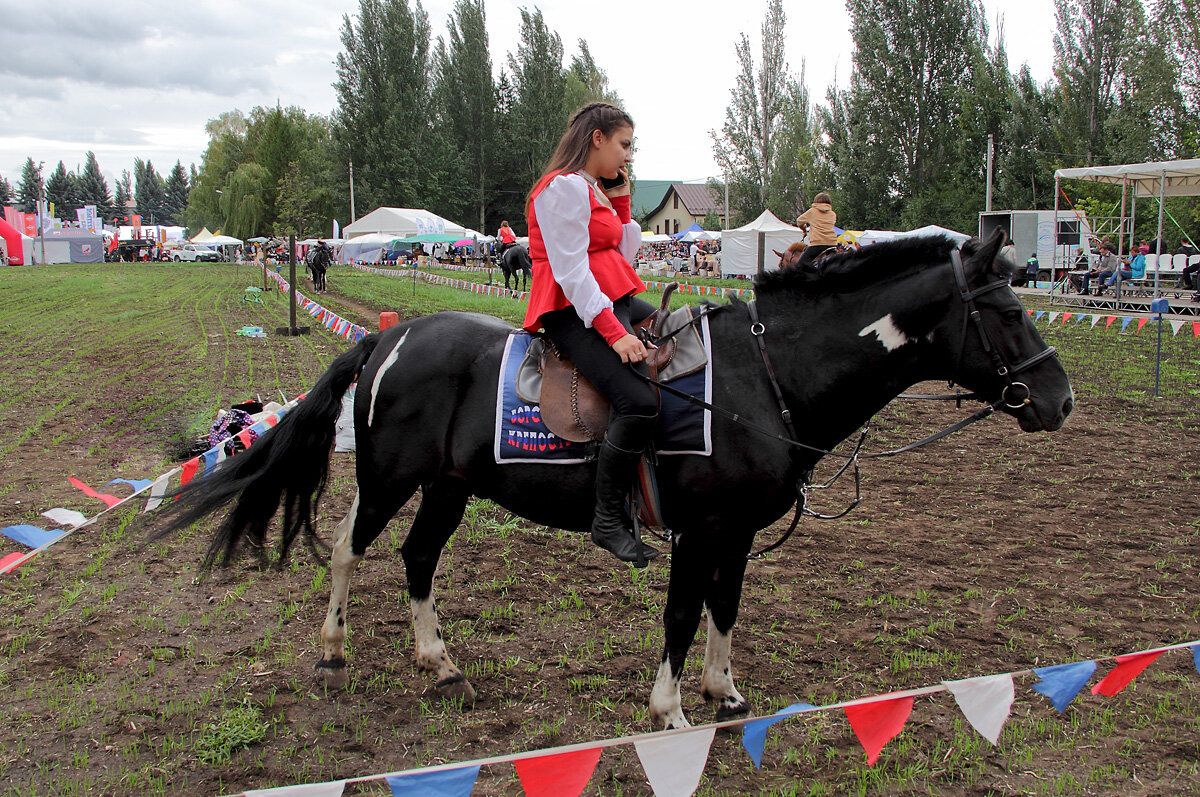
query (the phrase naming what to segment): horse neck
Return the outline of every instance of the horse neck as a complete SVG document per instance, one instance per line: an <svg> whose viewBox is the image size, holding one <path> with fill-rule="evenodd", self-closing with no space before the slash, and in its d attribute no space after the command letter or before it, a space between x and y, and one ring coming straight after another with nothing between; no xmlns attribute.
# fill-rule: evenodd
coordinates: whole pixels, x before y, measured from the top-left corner
<svg viewBox="0 0 1200 797"><path fill-rule="evenodd" d="M816 295L798 302L785 295L764 296L759 302L759 311L767 330L765 335L782 392L796 422L798 434L815 445L827 448L846 438L913 383L941 376L946 355L932 339L914 340L889 351L877 334L865 330L886 318L890 313L870 297L879 293L867 290L841 294ZM939 299L922 301L941 305ZM892 308L893 313L910 308Z"/></svg>

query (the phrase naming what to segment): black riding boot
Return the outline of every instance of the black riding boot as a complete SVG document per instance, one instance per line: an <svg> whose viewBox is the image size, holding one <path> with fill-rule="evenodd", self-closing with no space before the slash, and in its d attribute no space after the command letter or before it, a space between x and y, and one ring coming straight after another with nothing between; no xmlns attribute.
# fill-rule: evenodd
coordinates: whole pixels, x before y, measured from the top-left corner
<svg viewBox="0 0 1200 797"><path fill-rule="evenodd" d="M591 534L594 543L612 553L619 559L626 562L638 562L640 546L642 557L647 560L658 555L658 551L636 539L631 532L630 523L625 507L625 502L634 481L639 460L650 442L656 420L656 416L617 416L610 423L599 455L596 479L596 508Z"/></svg>

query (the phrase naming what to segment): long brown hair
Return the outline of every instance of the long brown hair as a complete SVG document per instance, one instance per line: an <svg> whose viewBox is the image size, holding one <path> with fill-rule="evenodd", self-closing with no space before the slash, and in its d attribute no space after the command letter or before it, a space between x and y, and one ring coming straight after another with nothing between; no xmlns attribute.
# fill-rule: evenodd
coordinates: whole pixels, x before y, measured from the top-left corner
<svg viewBox="0 0 1200 797"><path fill-rule="evenodd" d="M588 160L593 132L598 130L607 137L624 127L634 128L634 122L624 110L605 102L592 102L577 110L571 117L567 128L539 178L531 189L526 201L526 214L528 215L533 189L551 172L559 171L569 173L581 170Z"/></svg>

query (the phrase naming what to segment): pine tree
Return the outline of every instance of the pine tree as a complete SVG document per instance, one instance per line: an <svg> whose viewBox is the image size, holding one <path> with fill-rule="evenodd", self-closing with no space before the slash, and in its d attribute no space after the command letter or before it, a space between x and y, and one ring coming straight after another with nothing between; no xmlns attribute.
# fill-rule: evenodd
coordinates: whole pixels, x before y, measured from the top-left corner
<svg viewBox="0 0 1200 797"><path fill-rule="evenodd" d="M57 218L69 221L75 221L75 211L79 206L78 197L75 185L76 180L75 175L67 170L63 162L59 161L55 170L46 183L46 201L52 205L54 214Z"/></svg>
<svg viewBox="0 0 1200 797"><path fill-rule="evenodd" d="M189 189L188 180L188 174L178 159L165 182L164 212L167 219L174 224L182 224L182 218L187 206Z"/></svg>
<svg viewBox="0 0 1200 797"><path fill-rule="evenodd" d="M603 101L620 107L624 107L620 97L610 86L606 72L597 65L585 40L581 38L578 42L579 52L572 56L571 62L566 72L566 92L564 106L569 113L590 102Z"/></svg>
<svg viewBox="0 0 1200 797"><path fill-rule="evenodd" d="M12 202L15 196L12 186L8 180L2 176L0 176L0 205L7 205Z"/></svg>
<svg viewBox="0 0 1200 797"><path fill-rule="evenodd" d="M33 158L29 157L23 167L21 182L17 191L18 210L24 213L35 213L37 209L37 203L41 199L43 186L40 166L34 164Z"/></svg>
<svg viewBox="0 0 1200 797"><path fill-rule="evenodd" d="M134 199L143 224L166 224L169 220L166 205L166 191L164 181L154 168L152 162L136 158L134 168Z"/></svg>
<svg viewBox="0 0 1200 797"><path fill-rule="evenodd" d="M129 216L130 210L127 205L132 197L132 187L131 176L128 170L123 170L121 178L117 180L114 192L113 215L118 224L127 225L131 223Z"/></svg>
<svg viewBox="0 0 1200 797"><path fill-rule="evenodd" d="M95 205L99 218L110 218L112 211L113 203L106 181L101 172L94 152L88 151L82 173L78 176L77 185L78 198L81 205Z"/></svg>

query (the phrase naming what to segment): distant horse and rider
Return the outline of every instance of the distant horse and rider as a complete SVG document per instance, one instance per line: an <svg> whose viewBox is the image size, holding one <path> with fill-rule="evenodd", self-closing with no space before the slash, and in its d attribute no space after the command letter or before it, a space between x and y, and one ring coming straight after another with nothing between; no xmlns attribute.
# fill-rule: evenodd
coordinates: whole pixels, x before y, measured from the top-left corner
<svg viewBox="0 0 1200 797"><path fill-rule="evenodd" d="M325 241L320 241L317 245L310 247L305 256L305 265L311 275L314 291L323 293L326 289L326 274L332 262L332 253Z"/></svg>
<svg viewBox="0 0 1200 797"><path fill-rule="evenodd" d="M864 423L914 383L940 378L962 386L992 411L1010 415L1025 432L1058 430L1072 409L1073 395L1067 375L1008 285L1012 265L999 256L1004 233L958 246L943 236L907 239L829 256L816 267L787 268L757 278L756 299L703 306L711 357L711 453L658 458L656 473L662 520L672 530L662 652L650 700L650 719L658 727L687 728L680 695L685 659L707 608L708 638L699 688L721 717L744 716L752 707L734 686L731 639L754 537L803 502L815 466ZM476 690L453 661L440 628L432 583L442 551L458 527L471 496L486 498L537 524L586 533L593 524L597 471L594 457L558 464L496 461L497 392L512 325L478 313L444 312L404 322L367 338L338 357L299 404L251 447L184 488L162 535L233 504L210 546L206 563L227 561L241 549L262 551L281 503L284 509L279 549L283 557L301 534L315 550L314 508L324 489L342 397L357 381L353 407L357 455L357 496L333 532L330 598L317 670L334 687L348 683L346 651L350 577L370 546L409 499L419 493L420 504L400 551L406 569L416 666L434 674L437 693L471 703Z"/></svg>
<svg viewBox="0 0 1200 797"><path fill-rule="evenodd" d="M517 243L508 246L497 258L498 263L504 274L506 290L510 288L510 278L514 278L514 284L519 284L522 290L527 290L528 280L532 278L532 261L527 248L523 245Z"/></svg>

